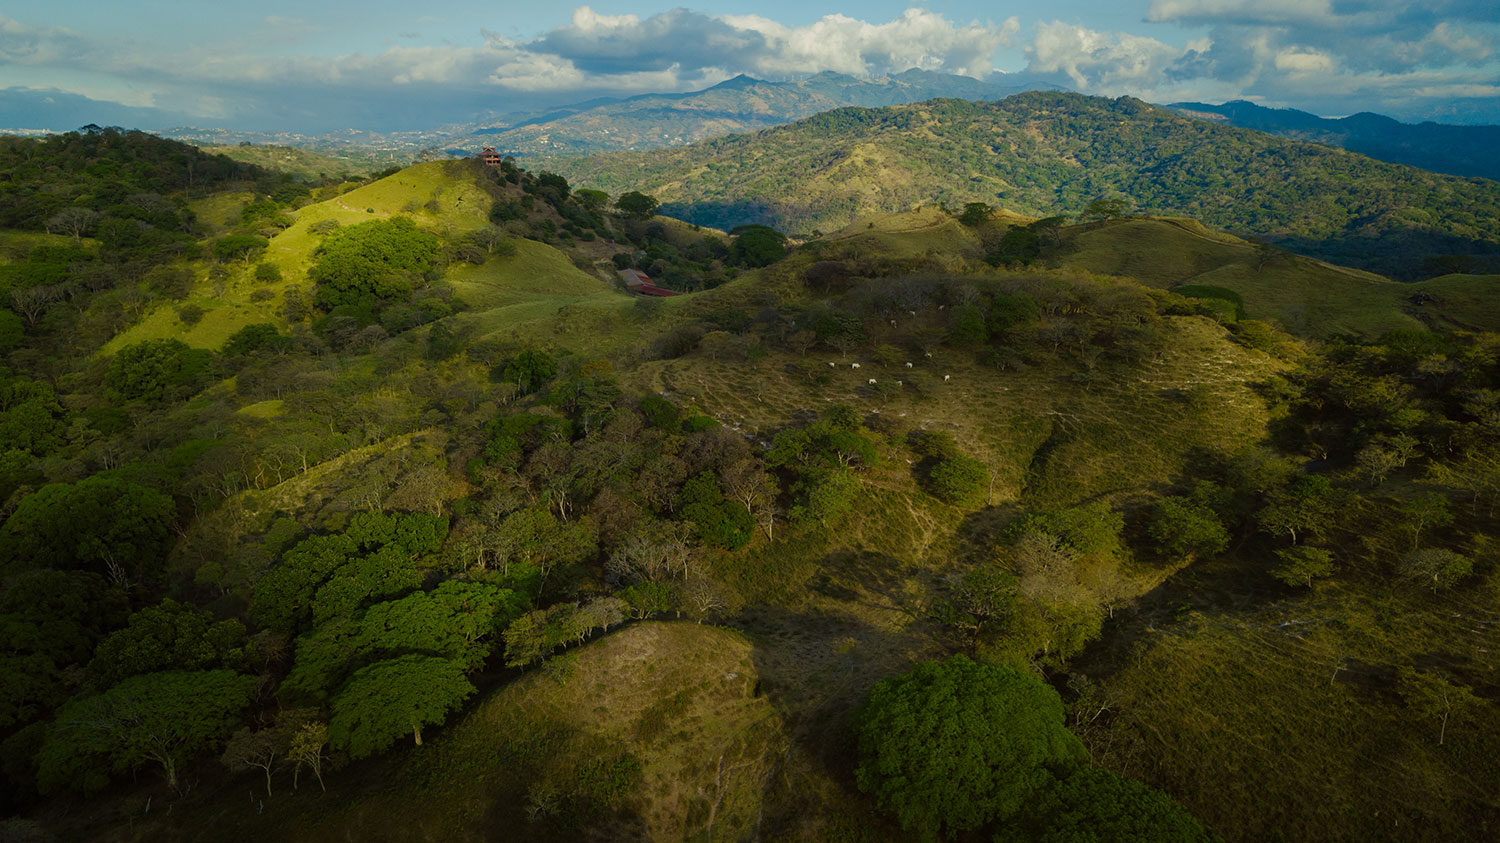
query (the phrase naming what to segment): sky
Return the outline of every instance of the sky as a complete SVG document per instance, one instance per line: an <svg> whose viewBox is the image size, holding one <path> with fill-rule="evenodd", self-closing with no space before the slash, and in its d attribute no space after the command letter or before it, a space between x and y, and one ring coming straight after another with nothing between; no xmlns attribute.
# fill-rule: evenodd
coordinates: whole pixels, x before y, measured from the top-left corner
<svg viewBox="0 0 1500 843"><path fill-rule="evenodd" d="M156 128L187 124L264 131L415 130L609 96L702 89L741 73L777 81L827 71L874 77L914 67L985 78L994 73L1017 74L1089 94L1136 96L1152 102L1248 100L1332 117L1371 110L1409 121L1500 124L1500 2L1493 0L1146 0L1018 2L1003 0L940 0L833 5L810 0L765 0L752 4L706 0L687 6L596 0L585 5L454 0L338 0L228 4L166 0L9 0L0 11L0 128L72 129L85 122Z"/></svg>

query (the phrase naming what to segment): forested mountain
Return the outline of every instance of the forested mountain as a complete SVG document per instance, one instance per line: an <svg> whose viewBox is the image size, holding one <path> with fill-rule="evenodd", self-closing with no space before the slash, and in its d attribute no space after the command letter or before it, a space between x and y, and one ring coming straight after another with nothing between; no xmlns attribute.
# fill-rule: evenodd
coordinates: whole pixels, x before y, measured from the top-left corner
<svg viewBox="0 0 1500 843"><path fill-rule="evenodd" d="M1293 139L1335 146L1381 160L1454 175L1500 179L1500 163L1493 152L1500 147L1500 126L1462 126L1426 122L1418 124L1403 123L1382 115L1365 112L1341 118L1325 118L1295 109L1272 109L1245 101L1234 101L1218 105L1190 102L1173 103L1167 107L1183 115L1261 131Z"/></svg>
<svg viewBox="0 0 1500 843"><path fill-rule="evenodd" d="M1500 183L1438 175L1315 144L1302 143L1184 117L1130 98L1111 100L1074 94L1031 92L988 104L946 100L876 109L842 108L782 127L675 148L547 161L549 165L581 184L611 191L636 189L657 194L669 212L698 223L723 227L758 221L803 234L833 230L864 214L901 210L933 200L954 206L977 200L1029 215L1077 214L1096 198L1122 198L1131 212L1189 216L1242 235L1260 237L1310 255L1407 279L1490 268L1500 259Z"/></svg>
<svg viewBox="0 0 1500 843"><path fill-rule="evenodd" d="M431 162L355 181L304 183L137 134L100 132L10 144L0 273L0 839L477 840L934 840L1367 841L1486 840L1500 824L1500 616L1500 365L1500 276L1450 275L1408 285L1236 237L1185 218L1120 217L1118 204L1094 204L1086 221L1018 216L981 203L876 216L800 244L763 225L722 232L656 214L654 196L580 189L558 174L470 160ZM617 278L631 268L685 295L633 297ZM1126 157L1083 128L1062 149ZM97 228L45 229L69 208L88 212ZM1141 105L1099 105L1115 127Z"/></svg>
<svg viewBox="0 0 1500 843"><path fill-rule="evenodd" d="M801 80L777 82L738 76L705 90L680 94L653 94L521 120L514 124L481 128L468 135L455 136L455 145L481 143L518 156L566 155L675 146L724 135L779 125L844 106L874 107L915 102L942 97L989 101L1034 87L996 74L988 82L964 76L911 69L899 74L871 79L826 72Z"/></svg>

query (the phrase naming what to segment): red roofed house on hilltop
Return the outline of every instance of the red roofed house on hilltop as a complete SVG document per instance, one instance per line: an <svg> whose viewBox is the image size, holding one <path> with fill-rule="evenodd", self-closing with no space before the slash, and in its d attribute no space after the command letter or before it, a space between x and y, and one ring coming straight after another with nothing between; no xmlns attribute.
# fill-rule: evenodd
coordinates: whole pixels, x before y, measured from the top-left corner
<svg viewBox="0 0 1500 843"><path fill-rule="evenodd" d="M680 295L680 292L655 286L649 277L635 269L627 269L617 271L629 291L636 294L663 297Z"/></svg>
<svg viewBox="0 0 1500 843"><path fill-rule="evenodd" d="M493 147L483 147L479 157L485 166L497 167L501 165L502 159Z"/></svg>

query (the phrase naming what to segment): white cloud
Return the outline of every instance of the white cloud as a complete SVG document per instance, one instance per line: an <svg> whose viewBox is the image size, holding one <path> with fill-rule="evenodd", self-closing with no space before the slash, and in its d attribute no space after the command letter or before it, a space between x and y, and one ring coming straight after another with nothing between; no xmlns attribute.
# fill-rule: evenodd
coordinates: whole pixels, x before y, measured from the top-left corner
<svg viewBox="0 0 1500 843"><path fill-rule="evenodd" d="M1311 73L1331 73L1335 67L1331 57L1314 50L1292 48L1283 50L1277 53L1274 63L1276 69L1296 74Z"/></svg>
<svg viewBox="0 0 1500 843"><path fill-rule="evenodd" d="M1490 122L1500 122L1500 101L1493 100L1500 73L1496 58L1500 41L1500 19L1493 0L1428 0L1420 4L1399 0L1150 0L1145 22L1197 29L1207 35L1180 50L1158 41L1124 33L1102 33L1059 22L1039 25L1028 53L1033 71L1050 72L1086 92L1127 93L1163 101L1189 90L1232 90L1234 97L1334 114L1365 109L1411 118L1490 112Z"/></svg>
<svg viewBox="0 0 1500 843"><path fill-rule="evenodd" d="M979 23L957 26L940 15L921 9L909 9L899 18L883 24L873 24L839 14L829 15L804 27L788 27L760 16L725 16L722 21L741 30L757 32L765 38L765 48L752 65L758 73L770 76L806 74L829 70L862 76L902 71L914 67L980 77L992 71L992 57L999 48L1013 45L1021 24L1014 16L999 24Z"/></svg>
<svg viewBox="0 0 1500 843"><path fill-rule="evenodd" d="M451 117L519 101L556 103L600 95L689 90L709 86L738 73L776 80L827 71L870 77L917 68L985 77L1001 48L1024 46L1029 70L1086 93L1129 94L1152 100L1245 98L1330 113L1362 108L1407 116L1489 112L1500 123L1500 100L1495 101L1500 32L1493 0L1428 0L1420 5L1400 0L1150 0L1141 30L1129 32L1102 31L1059 20L1041 22L1023 39L1019 19L960 22L923 7L881 22L836 13L793 27L760 15L709 15L680 8L649 16L605 14L580 5L567 23L530 40L515 40L481 30L483 41L471 46L431 45L406 36L380 51L336 56L290 55L285 45L309 38L316 28L297 18L268 15L254 32L235 33L232 43L171 47L25 24L0 14L0 64L6 65L7 84L35 86L198 114L288 113L284 103L296 99L299 115L357 103L367 113L431 114L450 103L463 103Z"/></svg>
<svg viewBox="0 0 1500 843"><path fill-rule="evenodd" d="M1038 25L1035 37L1026 51L1030 60L1028 70L1038 73L1063 73L1079 91L1101 93L1140 93L1157 88L1164 82L1167 70L1189 52L1187 48L1174 47L1152 38L1125 33L1105 33L1058 21Z"/></svg>

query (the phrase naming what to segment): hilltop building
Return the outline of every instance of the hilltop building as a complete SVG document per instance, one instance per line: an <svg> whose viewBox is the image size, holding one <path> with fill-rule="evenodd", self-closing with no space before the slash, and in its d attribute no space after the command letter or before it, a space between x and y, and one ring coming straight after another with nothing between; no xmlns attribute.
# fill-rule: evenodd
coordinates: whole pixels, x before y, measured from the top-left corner
<svg viewBox="0 0 1500 843"><path fill-rule="evenodd" d="M626 287L630 292L641 295L666 297L680 295L679 292L654 285L649 277L635 269L618 270L618 275L623 281Z"/></svg>
<svg viewBox="0 0 1500 843"><path fill-rule="evenodd" d="M493 147L483 147L479 157L485 166L498 167L502 162L502 158Z"/></svg>

